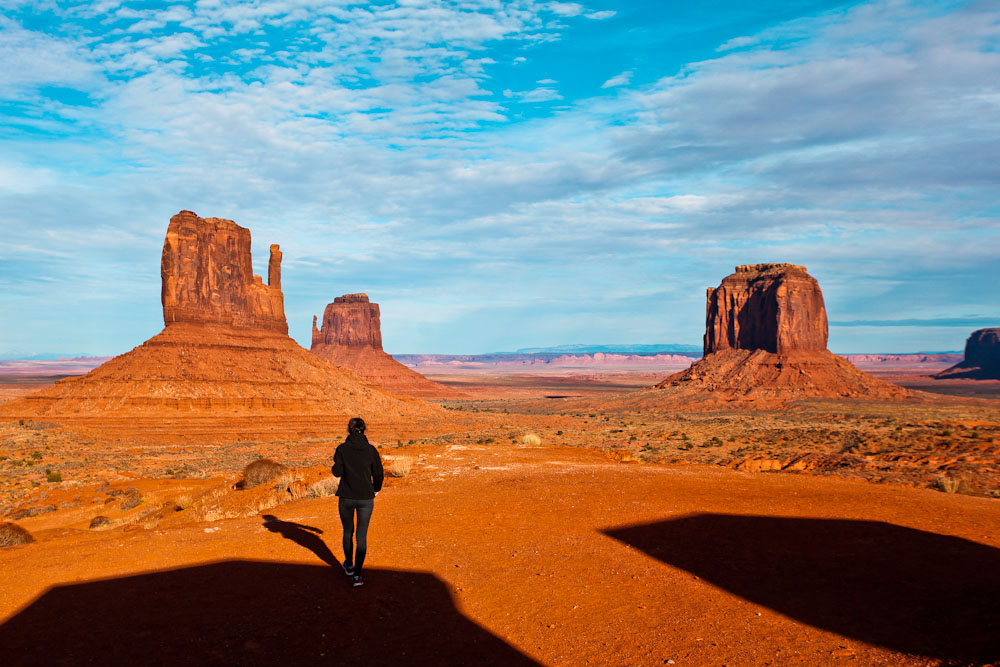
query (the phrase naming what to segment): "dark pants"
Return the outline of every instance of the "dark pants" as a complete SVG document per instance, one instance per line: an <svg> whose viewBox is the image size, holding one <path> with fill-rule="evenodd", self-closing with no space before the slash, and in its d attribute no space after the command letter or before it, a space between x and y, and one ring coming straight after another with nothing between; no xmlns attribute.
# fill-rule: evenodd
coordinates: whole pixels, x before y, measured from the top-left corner
<svg viewBox="0 0 1000 667"><path fill-rule="evenodd" d="M374 499L350 499L340 497L339 502L339 512L343 527L343 548L345 556L345 563L350 565L353 561L355 575L360 575L367 549L367 532L374 507ZM355 534L354 515L355 511L357 515L357 545L356 554L352 559L354 532Z"/></svg>

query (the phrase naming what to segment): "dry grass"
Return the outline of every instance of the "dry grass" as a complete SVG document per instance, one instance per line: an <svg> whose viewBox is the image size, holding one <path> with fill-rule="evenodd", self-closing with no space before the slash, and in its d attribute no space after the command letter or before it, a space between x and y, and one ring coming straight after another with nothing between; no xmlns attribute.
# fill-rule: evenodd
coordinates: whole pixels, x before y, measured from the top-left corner
<svg viewBox="0 0 1000 667"><path fill-rule="evenodd" d="M393 459L387 473L391 476L399 478L405 477L410 474L413 463L413 458L408 456L401 456Z"/></svg>
<svg viewBox="0 0 1000 667"><path fill-rule="evenodd" d="M192 504L193 500L191 494L185 494L178 497L176 501L177 506L182 510L189 508Z"/></svg>
<svg viewBox="0 0 1000 667"><path fill-rule="evenodd" d="M0 525L0 547L7 547L31 543L35 540L28 531L15 523L3 522Z"/></svg>
<svg viewBox="0 0 1000 667"><path fill-rule="evenodd" d="M288 472L287 466L266 458L261 458L250 463L244 468L243 489L250 489L270 481Z"/></svg>
<svg viewBox="0 0 1000 667"><path fill-rule="evenodd" d="M947 474L940 476L937 480L937 488L942 491L949 494L954 494L964 490L963 487L964 486L962 478L957 476Z"/></svg>
<svg viewBox="0 0 1000 667"><path fill-rule="evenodd" d="M542 442L541 437L534 433L528 433L523 436L521 440L523 445L536 446L541 445Z"/></svg>
<svg viewBox="0 0 1000 667"><path fill-rule="evenodd" d="M143 502L143 498L141 494L137 492L133 492L126 495L121 502L120 507L121 510L126 511L138 506Z"/></svg>
<svg viewBox="0 0 1000 667"><path fill-rule="evenodd" d="M339 480L334 477L329 477L320 480L310 486L308 490L308 496L315 498L327 497L336 493L339 486Z"/></svg>

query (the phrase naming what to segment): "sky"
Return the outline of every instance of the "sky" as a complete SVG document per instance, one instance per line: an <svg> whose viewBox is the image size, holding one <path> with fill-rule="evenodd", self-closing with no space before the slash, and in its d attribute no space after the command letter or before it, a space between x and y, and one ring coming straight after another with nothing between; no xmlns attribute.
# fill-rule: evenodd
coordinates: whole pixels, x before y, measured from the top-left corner
<svg viewBox="0 0 1000 667"><path fill-rule="evenodd" d="M593 0L574 2L523 0L313 0L161 2L0 2L0 356L49 353L113 355L138 345L162 329L159 264L167 223L181 209L234 220L252 231L255 270L265 276L269 244L280 243L284 255L282 281L291 336L308 347L312 318L341 293L365 292L381 306L384 347L390 353L482 353L566 344L701 343L706 292L739 264L780 261L804 264L821 285L830 321L830 349L842 353L960 350L972 329L1000 325L1000 7L994 2L908 2Z"/></svg>

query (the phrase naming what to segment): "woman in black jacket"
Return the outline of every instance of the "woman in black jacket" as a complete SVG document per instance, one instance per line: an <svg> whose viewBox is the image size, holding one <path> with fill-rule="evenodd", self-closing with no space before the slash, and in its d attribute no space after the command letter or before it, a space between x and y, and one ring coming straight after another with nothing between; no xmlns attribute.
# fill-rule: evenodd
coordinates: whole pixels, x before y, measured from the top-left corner
<svg viewBox="0 0 1000 667"><path fill-rule="evenodd" d="M374 506L374 499L382 487L384 475L381 458L376 448L370 444L364 434L366 427L364 420L356 416L348 421L348 438L336 449L332 471L333 475L341 480L336 494L339 498L339 511L343 527L344 571L351 579L352 585L356 587L364 585L361 573L367 549L367 532ZM354 512L357 516L357 548L355 554L353 540L355 529Z"/></svg>

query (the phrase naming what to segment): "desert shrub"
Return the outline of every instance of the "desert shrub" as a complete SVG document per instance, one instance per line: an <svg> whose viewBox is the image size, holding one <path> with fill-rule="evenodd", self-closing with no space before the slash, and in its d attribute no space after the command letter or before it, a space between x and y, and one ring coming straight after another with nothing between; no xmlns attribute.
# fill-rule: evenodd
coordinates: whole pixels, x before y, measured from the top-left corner
<svg viewBox="0 0 1000 667"><path fill-rule="evenodd" d="M310 486L308 490L308 496L315 498L327 497L336 493L339 486L339 480L334 477L328 477L318 481Z"/></svg>
<svg viewBox="0 0 1000 667"><path fill-rule="evenodd" d="M136 491L125 496L121 501L120 508L124 511L131 509L140 505L143 501L143 497Z"/></svg>
<svg viewBox="0 0 1000 667"><path fill-rule="evenodd" d="M0 547L8 547L30 543L35 540L28 531L15 523L3 522L0 525Z"/></svg>
<svg viewBox="0 0 1000 667"><path fill-rule="evenodd" d="M57 483L62 481L62 477L60 471L47 471L46 478L47 482L53 483Z"/></svg>
<svg viewBox="0 0 1000 667"><path fill-rule="evenodd" d="M943 492L951 494L957 493L963 490L963 481L960 477L948 474L938 477L936 483L936 487Z"/></svg>
<svg viewBox="0 0 1000 667"><path fill-rule="evenodd" d="M177 497L176 503L180 510L184 510L191 506L192 502L192 497L187 494Z"/></svg>
<svg viewBox="0 0 1000 667"><path fill-rule="evenodd" d="M270 481L280 476L286 472L288 468L282 464L266 458L261 458L250 463L244 468L243 489L249 489Z"/></svg>
<svg viewBox="0 0 1000 667"><path fill-rule="evenodd" d="M112 521L107 517L102 515L98 515L93 518L90 523L89 526L90 529L95 529L110 525Z"/></svg>
<svg viewBox="0 0 1000 667"><path fill-rule="evenodd" d="M532 433L528 433L523 436L521 440L524 445L536 446L541 444L541 438L536 434Z"/></svg>
<svg viewBox="0 0 1000 667"><path fill-rule="evenodd" d="M413 457L401 456L392 461L388 471L390 476L399 478L407 476L411 472L413 461Z"/></svg>

